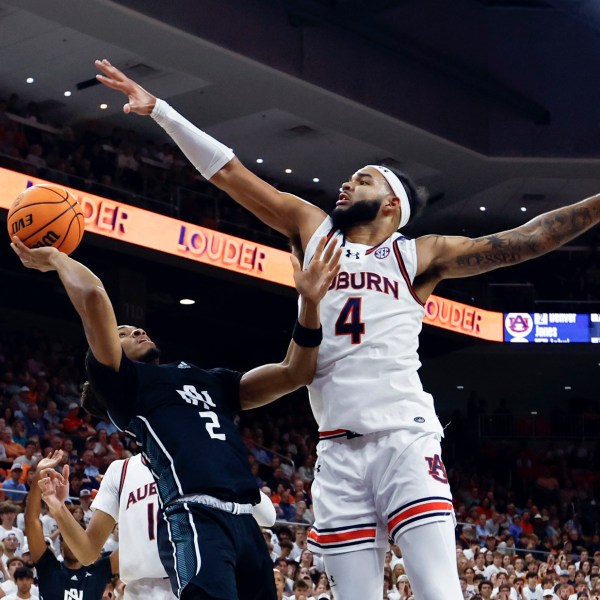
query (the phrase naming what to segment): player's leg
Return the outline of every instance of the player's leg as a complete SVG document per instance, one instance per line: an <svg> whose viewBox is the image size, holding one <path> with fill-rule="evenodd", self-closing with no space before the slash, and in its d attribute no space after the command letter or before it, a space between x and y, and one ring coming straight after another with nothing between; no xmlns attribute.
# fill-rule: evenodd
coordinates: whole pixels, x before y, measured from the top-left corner
<svg viewBox="0 0 600 600"><path fill-rule="evenodd" d="M370 464L371 436L364 436L351 439L320 441L318 448L318 457L312 489L315 523L308 536L308 546L313 552L322 555L335 600L380 599L383 593L383 571L385 551L388 546L387 533L376 515L373 491L367 484L367 473Z"/></svg>
<svg viewBox="0 0 600 600"><path fill-rule="evenodd" d="M158 541L160 558L170 578L174 593L182 600L238 600L235 579L235 539L230 533L230 518L236 518L235 516L220 510L185 502L187 503L172 503L165 511L167 539L163 535L164 529L158 529Z"/></svg>
<svg viewBox="0 0 600 600"><path fill-rule="evenodd" d="M396 542L401 550L406 572L414 594L415 600L425 600L439 598L446 600L464 600L460 588L456 560L455 526L453 518L449 517L445 520L428 523L409 529L397 537ZM432 570L427 565L435 565L433 577Z"/></svg>
<svg viewBox="0 0 600 600"><path fill-rule="evenodd" d="M198 587L194 584L190 582L183 591L181 597L180 595L180 600L219 600L213 596L209 595L203 590Z"/></svg>
<svg viewBox="0 0 600 600"><path fill-rule="evenodd" d="M336 554L328 554L323 557L326 571L332 591L336 600L350 600L378 598L383 598L383 571L386 548L372 548Z"/></svg>
<svg viewBox="0 0 600 600"><path fill-rule="evenodd" d="M418 434L400 430L383 435L379 437L377 458L371 462L372 484L377 494L377 508L381 519L386 519L390 538L400 546L404 558L406 571L417 600L440 598L447 600L458 600L462 598L457 570L452 499L446 472L441 457L440 435L432 433ZM435 565L435 577L426 577L423 572L426 564Z"/></svg>
<svg viewBox="0 0 600 600"><path fill-rule="evenodd" d="M239 600L277 600L277 592L274 579L273 564L264 538L253 516L249 514L233 516L232 531L236 539L237 557L236 580Z"/></svg>

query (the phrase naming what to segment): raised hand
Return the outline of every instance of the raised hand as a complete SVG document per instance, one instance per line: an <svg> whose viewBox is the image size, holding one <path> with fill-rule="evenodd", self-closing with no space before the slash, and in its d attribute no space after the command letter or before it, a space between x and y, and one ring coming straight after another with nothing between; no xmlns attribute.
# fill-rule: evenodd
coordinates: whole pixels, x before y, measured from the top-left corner
<svg viewBox="0 0 600 600"><path fill-rule="evenodd" d="M340 268L340 258L342 250L333 243L330 244L325 251L325 247L327 239L324 236L319 242L313 258L307 268L303 271L298 259L293 255L291 255L291 260L294 270L294 274L295 286L298 292L304 299L318 304L324 296L333 280L339 272Z"/></svg>
<svg viewBox="0 0 600 600"><path fill-rule="evenodd" d="M11 247L17 255L25 267L35 269L44 272L54 270L53 261L61 252L53 247L29 248L16 236L12 237Z"/></svg>
<svg viewBox="0 0 600 600"><path fill-rule="evenodd" d="M39 473L45 469L53 469L62 463L63 455L63 450L59 449L56 450L47 457L41 459L38 463L36 468ZM67 474L68 476L68 469Z"/></svg>
<svg viewBox="0 0 600 600"><path fill-rule="evenodd" d="M60 507L68 499L69 485L69 466L65 464L62 475L52 468L44 468L40 473L40 477L38 484L42 493L42 497L51 510Z"/></svg>
<svg viewBox="0 0 600 600"><path fill-rule="evenodd" d="M131 112L144 116L150 115L156 102L156 97L151 94L130 78L126 77L124 73L110 64L108 60L104 59L95 61L96 67L101 70L103 74L97 74L96 79L108 87L115 90L119 91L128 96L128 101L123 107L123 112L127 114Z"/></svg>

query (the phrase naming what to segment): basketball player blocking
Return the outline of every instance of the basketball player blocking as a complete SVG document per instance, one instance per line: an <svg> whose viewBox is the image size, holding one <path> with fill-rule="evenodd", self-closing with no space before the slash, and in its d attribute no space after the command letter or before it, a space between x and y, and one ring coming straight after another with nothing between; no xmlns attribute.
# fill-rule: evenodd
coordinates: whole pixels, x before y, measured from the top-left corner
<svg viewBox="0 0 600 600"><path fill-rule="evenodd" d="M427 198L406 175L380 165L364 165L342 183L335 208L330 215L301 198L279 191L248 170L235 156L233 151L191 124L164 101L153 96L105 60L96 61L98 81L129 96L123 112L151 116L167 132L203 176L268 225L289 238L308 265L322 236L342 245L341 271L320 304L324 338L319 351L316 376L309 388L311 406L321 434L313 493L316 522L308 538L312 549L322 554L336 600L382 598L384 554L390 537L400 546L416 600L463 600L457 573L452 498L441 454L442 431L431 395L423 391L419 376L418 339L427 298L442 279L468 277L536 258L576 238L600 222L600 194L542 215L514 229L476 238L430 235L411 240L398 231L412 221ZM422 564L436 564L436 577L427 576Z"/></svg>

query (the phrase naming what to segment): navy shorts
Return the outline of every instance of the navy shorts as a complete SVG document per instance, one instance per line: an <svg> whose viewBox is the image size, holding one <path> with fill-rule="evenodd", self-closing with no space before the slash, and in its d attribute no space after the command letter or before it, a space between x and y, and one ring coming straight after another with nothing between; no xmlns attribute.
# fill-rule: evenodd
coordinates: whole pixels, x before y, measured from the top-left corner
<svg viewBox="0 0 600 600"><path fill-rule="evenodd" d="M174 503L164 510L165 526L158 529L158 545L161 560L169 576L174 593L179 597L186 586L191 583L198 587L210 596L220 600L276 600L277 596L274 580L273 566L266 543L260 529L251 514L235 515L213 508L191 503Z"/></svg>

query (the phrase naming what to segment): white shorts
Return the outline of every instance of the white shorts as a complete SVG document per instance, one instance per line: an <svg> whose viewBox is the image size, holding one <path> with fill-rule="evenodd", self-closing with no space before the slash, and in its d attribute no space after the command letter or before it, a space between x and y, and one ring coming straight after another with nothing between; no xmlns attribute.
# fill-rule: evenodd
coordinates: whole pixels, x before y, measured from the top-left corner
<svg viewBox="0 0 600 600"><path fill-rule="evenodd" d="M170 583L169 578L161 579L153 579L147 578L133 581L126 585L124 593L123 600L177 600L177 597L173 594Z"/></svg>
<svg viewBox="0 0 600 600"><path fill-rule="evenodd" d="M313 553L332 554L377 547L387 547L389 540L396 540L408 529L430 522L454 519L452 499L447 476L441 457L440 435L436 433L414 433L403 430L375 433L352 438L334 438L320 441L317 448L318 456L312 488L315 522L308 536L308 544Z"/></svg>

